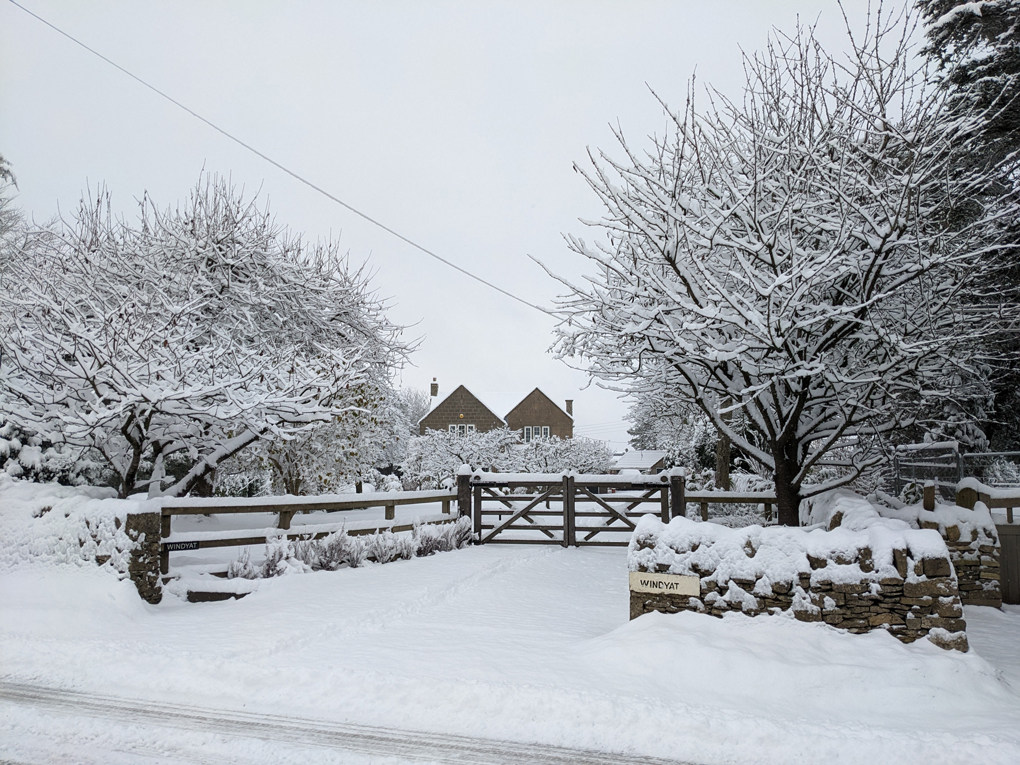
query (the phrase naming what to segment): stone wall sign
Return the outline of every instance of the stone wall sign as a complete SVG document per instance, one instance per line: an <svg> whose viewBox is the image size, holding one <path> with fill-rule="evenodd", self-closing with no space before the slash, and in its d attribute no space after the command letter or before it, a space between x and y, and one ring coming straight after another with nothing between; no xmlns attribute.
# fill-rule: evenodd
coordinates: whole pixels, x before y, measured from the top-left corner
<svg viewBox="0 0 1020 765"><path fill-rule="evenodd" d="M634 592L653 593L661 593L685 596L699 597L701 593L699 576L690 575L679 575L638 572L630 572L629 577L630 590Z"/></svg>

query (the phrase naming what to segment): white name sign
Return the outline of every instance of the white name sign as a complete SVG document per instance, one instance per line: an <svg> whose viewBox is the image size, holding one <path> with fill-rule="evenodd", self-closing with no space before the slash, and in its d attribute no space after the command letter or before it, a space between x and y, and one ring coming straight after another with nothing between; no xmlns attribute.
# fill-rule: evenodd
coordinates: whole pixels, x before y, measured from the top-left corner
<svg viewBox="0 0 1020 765"><path fill-rule="evenodd" d="M654 573L630 572L629 577L630 590L636 592L671 594L696 597L700 596L700 577L692 575L678 575Z"/></svg>

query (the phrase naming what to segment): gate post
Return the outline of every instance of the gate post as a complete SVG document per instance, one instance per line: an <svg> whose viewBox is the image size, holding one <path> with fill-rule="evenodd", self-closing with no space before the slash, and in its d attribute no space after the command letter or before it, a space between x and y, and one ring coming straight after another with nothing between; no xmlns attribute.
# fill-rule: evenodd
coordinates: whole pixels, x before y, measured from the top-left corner
<svg viewBox="0 0 1020 765"><path fill-rule="evenodd" d="M563 497L563 518L564 536L563 547L576 546L575 522L574 485L574 479L572 475L566 474L563 477L562 493Z"/></svg>
<svg viewBox="0 0 1020 765"><path fill-rule="evenodd" d="M470 480L472 471L469 465L463 465L458 469L457 478L457 494L458 516L471 516L471 493Z"/></svg>
<svg viewBox="0 0 1020 765"><path fill-rule="evenodd" d="M660 479L662 483L660 490L660 520L667 525L670 521L670 514L671 510L669 496L669 480L666 475L662 475Z"/></svg>
<svg viewBox="0 0 1020 765"><path fill-rule="evenodd" d="M476 535L476 539L480 544L482 537L482 490L481 486L475 486L473 493L473 529Z"/></svg>
<svg viewBox="0 0 1020 765"><path fill-rule="evenodd" d="M686 517L685 482L685 472L683 468L677 468L675 467L670 470L669 478L670 482L670 512L671 518L682 517Z"/></svg>

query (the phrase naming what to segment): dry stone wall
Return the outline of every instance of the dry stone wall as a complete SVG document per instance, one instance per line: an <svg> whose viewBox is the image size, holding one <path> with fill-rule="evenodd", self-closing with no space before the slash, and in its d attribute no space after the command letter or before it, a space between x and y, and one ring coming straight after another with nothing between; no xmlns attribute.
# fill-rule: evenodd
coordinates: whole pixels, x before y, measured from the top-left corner
<svg viewBox="0 0 1020 765"><path fill-rule="evenodd" d="M128 574L135 584L140 596L149 603L156 604L162 600L162 586L159 566L160 544L160 512L130 512L126 517L125 531L132 544L128 566Z"/></svg>
<svg viewBox="0 0 1020 765"><path fill-rule="evenodd" d="M946 649L968 650L958 583L946 544L934 530L911 529L904 522L885 520L864 531L750 527L737 530L676 517L668 526L652 515L641 519L629 546L630 571L699 577L699 596L630 591L630 618L655 610L670 613L686 610L717 616L732 612L754 615L790 611L800 621L825 623L856 634L882 628L907 644L923 637Z"/></svg>
<svg viewBox="0 0 1020 765"><path fill-rule="evenodd" d="M945 542L958 582L959 593L963 604L1000 607L1002 602L1000 583L1000 546L995 525L988 508L981 504L972 509L946 504L936 504L932 511L924 510L921 505L904 505L888 497L884 497L892 506L862 501L860 497L847 492L839 492L819 504L808 517L809 522L821 523L828 529L842 528L853 529L867 528L878 517L902 521L911 528L937 531Z"/></svg>

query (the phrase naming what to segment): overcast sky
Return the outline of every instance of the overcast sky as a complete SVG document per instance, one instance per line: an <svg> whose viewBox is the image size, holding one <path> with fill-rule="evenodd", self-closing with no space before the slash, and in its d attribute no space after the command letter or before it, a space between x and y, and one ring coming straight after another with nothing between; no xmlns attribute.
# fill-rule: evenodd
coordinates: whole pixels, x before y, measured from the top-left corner
<svg viewBox="0 0 1020 765"><path fill-rule="evenodd" d="M609 123L618 123L638 149L666 123L649 86L669 103L681 107L691 75L736 96L743 80L741 53L762 48L772 28L791 30L799 18L814 24L830 48L845 49L842 14L834 1L556 2L385 2L50 2L18 0L21 4L295 172L417 242L530 302L548 306L562 289L527 256L574 280L588 267L562 241L564 231L592 236L578 220L599 218L599 204L572 165L587 162L588 148L616 151ZM500 295L422 254L289 177L18 9L0 0L0 152L11 162L19 184L18 206L39 220L72 212L83 192L103 182L128 215L145 190L163 207L184 198L202 171L223 175L269 204L281 222L311 238L339 237L353 264L369 263L374 289L391 302L390 317L422 342L399 383L423 389L436 376L443 394L463 383L502 415L536 386L556 400L575 399L576 433L625 445L627 405L548 353L555 320ZM854 25L862 23L865 3L847 0Z"/></svg>

